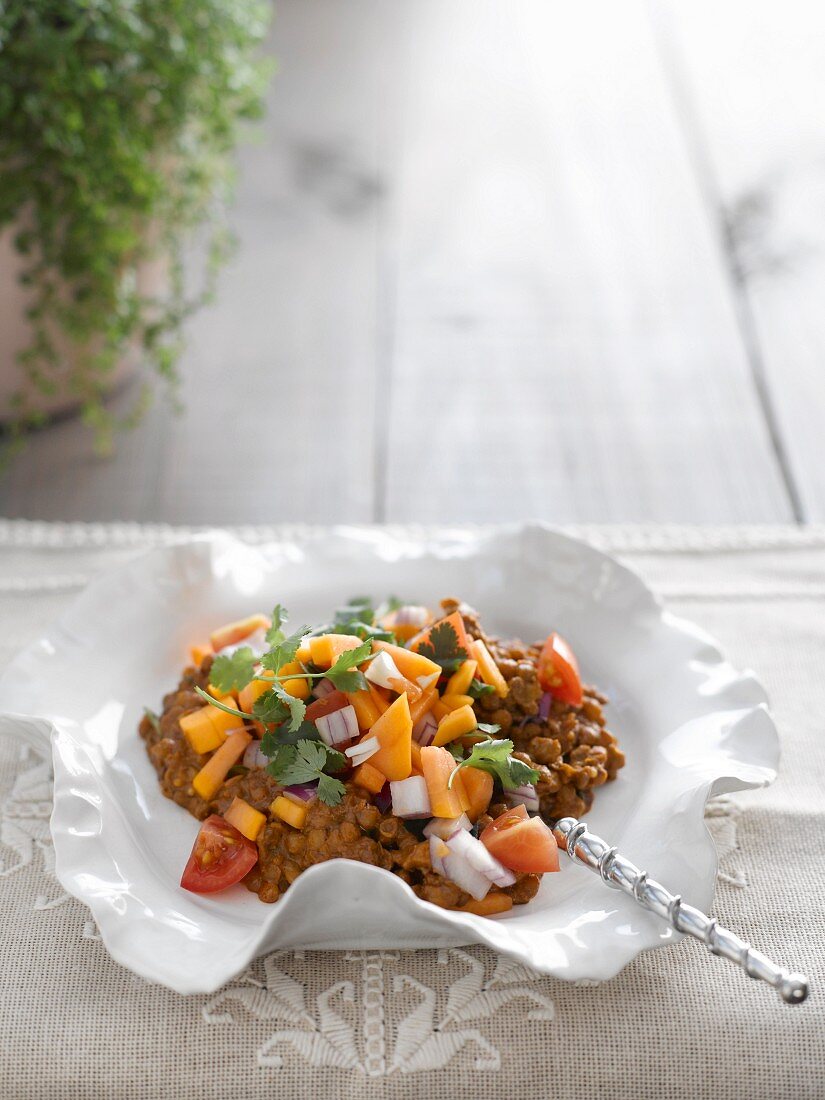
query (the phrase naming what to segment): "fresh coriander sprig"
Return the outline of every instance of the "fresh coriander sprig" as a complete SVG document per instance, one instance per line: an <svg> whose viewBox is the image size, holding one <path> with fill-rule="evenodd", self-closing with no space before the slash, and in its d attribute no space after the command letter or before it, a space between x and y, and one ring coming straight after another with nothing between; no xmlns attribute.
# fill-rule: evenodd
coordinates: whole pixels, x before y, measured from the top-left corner
<svg viewBox="0 0 825 1100"><path fill-rule="evenodd" d="M224 712L234 715L248 721L254 721L255 719L253 715L225 704L215 698L199 686L195 686L195 692L205 700L209 704Z"/></svg>
<svg viewBox="0 0 825 1100"><path fill-rule="evenodd" d="M454 672L468 657L467 651L459 644L457 632L451 623L445 621L431 628L428 638L417 647L417 651L420 655L428 658L441 666L444 672Z"/></svg>
<svg viewBox="0 0 825 1100"><path fill-rule="evenodd" d="M318 782L317 793L319 800L329 805L339 804L346 790L343 783L326 772L327 768L336 772L341 770L345 763L345 758L343 754L322 742L305 739L294 745L283 745L279 747L275 756L266 769L283 785L288 785Z"/></svg>
<svg viewBox="0 0 825 1100"><path fill-rule="evenodd" d="M535 784L539 778L538 772L511 755L514 747L512 740L491 738L475 745L467 758L456 765L447 783L450 789L456 775L463 767L474 767L487 772L500 782L503 790L512 790L526 784Z"/></svg>

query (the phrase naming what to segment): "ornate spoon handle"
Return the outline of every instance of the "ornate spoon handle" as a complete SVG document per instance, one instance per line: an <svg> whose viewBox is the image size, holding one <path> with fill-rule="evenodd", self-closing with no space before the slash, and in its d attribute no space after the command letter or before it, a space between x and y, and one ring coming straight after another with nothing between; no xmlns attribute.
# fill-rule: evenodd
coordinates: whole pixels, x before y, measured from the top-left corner
<svg viewBox="0 0 825 1100"><path fill-rule="evenodd" d="M790 1004L801 1004L810 992L806 976L785 970L700 911L682 902L681 896L672 894L619 854L602 839L589 832L585 823L568 817L558 820L553 831L558 843L574 862L580 863L598 873L607 885L621 890L632 897L643 907L665 919L679 932L686 933L703 942L711 953L722 955L740 966L750 977L762 980L775 988L784 1001Z"/></svg>

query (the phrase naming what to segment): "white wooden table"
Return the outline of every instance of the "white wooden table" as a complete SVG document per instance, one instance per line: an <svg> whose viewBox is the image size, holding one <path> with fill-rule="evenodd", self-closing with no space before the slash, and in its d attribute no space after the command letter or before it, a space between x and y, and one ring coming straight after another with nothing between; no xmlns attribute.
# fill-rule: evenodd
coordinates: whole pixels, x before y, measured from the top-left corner
<svg viewBox="0 0 825 1100"><path fill-rule="evenodd" d="M94 458L80 425L66 421L40 433L0 485L0 514L48 519L134 519L190 523L501 520L534 517L558 521L782 522L825 518L825 16L825 6L799 0L714 3L709 0L600 0L574 5L539 0L279 0L270 45L280 65L261 142L243 150L235 221L242 247L222 281L218 303L192 323L183 369L185 414L175 418L162 401L110 462Z"/></svg>

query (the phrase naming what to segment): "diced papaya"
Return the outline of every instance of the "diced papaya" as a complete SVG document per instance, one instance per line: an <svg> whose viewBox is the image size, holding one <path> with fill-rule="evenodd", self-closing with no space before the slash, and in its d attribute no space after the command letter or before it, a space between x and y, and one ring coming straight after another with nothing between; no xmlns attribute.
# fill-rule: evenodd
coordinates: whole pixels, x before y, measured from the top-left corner
<svg viewBox="0 0 825 1100"><path fill-rule="evenodd" d="M254 704L260 696L264 694L271 687L271 683L256 679L252 681L241 690L238 695L238 699L239 709L251 715Z"/></svg>
<svg viewBox="0 0 825 1100"><path fill-rule="evenodd" d="M483 681L493 687L498 695L503 698L509 693L509 687L502 674L485 645L479 638L471 642L471 654L478 664L478 670Z"/></svg>
<svg viewBox="0 0 825 1100"><path fill-rule="evenodd" d="M410 712L414 726L422 716L432 709L433 705L438 701L438 693L434 686L423 692L420 698L410 705Z"/></svg>
<svg viewBox="0 0 825 1100"><path fill-rule="evenodd" d="M225 736L232 731L243 727L243 719L235 715L222 710L217 707L210 706L211 715L210 716L214 727ZM219 696L216 700L225 706L236 707L236 703L234 697L230 696Z"/></svg>
<svg viewBox="0 0 825 1100"><path fill-rule="evenodd" d="M471 705L463 705L458 708L448 712L440 721L433 742L437 746L444 745L477 729L477 718Z"/></svg>
<svg viewBox="0 0 825 1100"><path fill-rule="evenodd" d="M309 639L304 639L296 652L296 660L305 665L311 662L312 657L309 643Z"/></svg>
<svg viewBox="0 0 825 1100"><path fill-rule="evenodd" d="M472 822L476 821L488 808L493 794L494 782L492 775L478 768L464 766L458 774L457 779L461 777L464 790L467 796L468 807L465 811Z"/></svg>
<svg viewBox="0 0 825 1100"><path fill-rule="evenodd" d="M206 801L210 801L221 787L229 770L243 754L252 739L251 733L244 729L237 729L232 733L194 777L193 784L196 793Z"/></svg>
<svg viewBox="0 0 825 1100"><path fill-rule="evenodd" d="M411 765L413 774L423 774L421 760L421 746L413 739L411 742Z"/></svg>
<svg viewBox="0 0 825 1100"><path fill-rule="evenodd" d="M355 710L357 720L360 729L365 731L370 729L383 712L379 708L368 690L358 690L360 691L346 693L349 701Z"/></svg>
<svg viewBox="0 0 825 1100"><path fill-rule="evenodd" d="M326 634L320 636L309 638L309 646L312 663L322 669L330 668L337 660L342 653L352 650L363 644L360 638L355 636L339 634Z"/></svg>
<svg viewBox="0 0 825 1100"><path fill-rule="evenodd" d="M430 709L431 712L438 723L450 713L449 709L442 703L440 699L436 699Z"/></svg>
<svg viewBox="0 0 825 1100"><path fill-rule="evenodd" d="M227 705L237 707L237 701L233 692L223 692L212 684L208 684L207 689L208 693L214 698L222 702L230 701Z"/></svg>
<svg viewBox="0 0 825 1100"><path fill-rule="evenodd" d="M189 714L182 716L179 721L181 729L194 752L204 754L212 751L220 746L226 739L226 733L212 722L212 712L217 711L214 707L207 705Z"/></svg>
<svg viewBox="0 0 825 1100"><path fill-rule="evenodd" d="M196 668L200 667L205 657L212 655L213 651L208 642L203 644L196 644L191 647L190 652L193 664Z"/></svg>
<svg viewBox="0 0 825 1100"><path fill-rule="evenodd" d="M266 816L239 797L235 797L227 810L223 815L224 819L250 840L255 841L266 820Z"/></svg>
<svg viewBox="0 0 825 1100"><path fill-rule="evenodd" d="M441 697L441 703L451 712L465 706L472 707L473 701L472 697L468 695L444 693Z"/></svg>
<svg viewBox="0 0 825 1100"><path fill-rule="evenodd" d="M434 616L425 608L418 608L424 612L423 621L417 625L412 623L398 622L398 611L390 611L380 619L380 625L383 629L391 631L399 641L405 642L416 635L421 629L422 625L431 621Z"/></svg>
<svg viewBox="0 0 825 1100"><path fill-rule="evenodd" d="M368 691L376 708L383 714L389 708L391 696L388 690L374 684L368 682Z"/></svg>
<svg viewBox="0 0 825 1100"><path fill-rule="evenodd" d="M261 614L256 614L245 619L227 624L212 632L210 636L210 643L215 653L227 646L237 644L250 635L261 629L268 630L271 624L269 618Z"/></svg>
<svg viewBox="0 0 825 1100"><path fill-rule="evenodd" d="M490 892L482 899L472 899L463 905L454 907L455 911L466 912L481 916L490 916L509 911L513 906L512 898L504 892Z"/></svg>
<svg viewBox="0 0 825 1100"><path fill-rule="evenodd" d="M477 661L472 659L468 659L461 664L458 669L450 678L447 683L444 693L446 695L461 695L466 694L469 689L477 669Z"/></svg>
<svg viewBox="0 0 825 1100"><path fill-rule="evenodd" d="M412 771L411 757L412 725L409 706L406 694L401 694L389 707L372 727L367 736L378 738L380 749L370 758L369 763L389 780L398 781L408 778Z"/></svg>
<svg viewBox="0 0 825 1100"><path fill-rule="evenodd" d="M412 650L394 645L383 641L374 641L373 646L377 650L386 652L393 660L396 666L403 676L421 689L425 690L435 684L441 674L441 666Z"/></svg>
<svg viewBox="0 0 825 1100"><path fill-rule="evenodd" d="M383 788L388 779L385 775L372 765L370 761L367 761L355 768L352 778L352 782L373 794L378 794Z"/></svg>
<svg viewBox="0 0 825 1100"><path fill-rule="evenodd" d="M302 829L305 823L309 808L306 803L299 803L280 794L272 803L270 807L270 812L281 820L297 829Z"/></svg>
<svg viewBox="0 0 825 1100"><path fill-rule="evenodd" d="M309 697L311 689L309 680L301 675L296 677L281 681L281 686L286 693L295 698L305 700ZM296 660L281 667L278 672L278 676L291 676L291 674L299 674L303 672L301 664Z"/></svg>
<svg viewBox="0 0 825 1100"><path fill-rule="evenodd" d="M459 800L462 813L467 814L470 807L470 799L464 783L463 775L465 769L461 769L454 777L451 790L455 792Z"/></svg>
<svg viewBox="0 0 825 1100"><path fill-rule="evenodd" d="M416 652L424 642L428 641L433 630L445 623L450 624L457 635L458 645L470 656L474 656L470 649L470 639L467 633L461 614L456 611L435 623L418 634L407 643L407 648Z"/></svg>
<svg viewBox="0 0 825 1100"><path fill-rule="evenodd" d="M427 746L420 749L422 768L434 817L457 818L463 811L458 793L448 787L449 780L456 766L456 761L445 748L434 746Z"/></svg>

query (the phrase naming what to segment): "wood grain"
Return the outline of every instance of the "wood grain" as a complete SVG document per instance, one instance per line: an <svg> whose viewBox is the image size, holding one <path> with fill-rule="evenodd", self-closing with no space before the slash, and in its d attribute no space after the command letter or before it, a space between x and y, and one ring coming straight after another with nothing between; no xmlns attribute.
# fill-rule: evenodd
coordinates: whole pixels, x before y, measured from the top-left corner
<svg viewBox="0 0 825 1100"><path fill-rule="evenodd" d="M734 273L738 277L744 321L751 328L754 362L761 374L802 517L813 521L825 518L825 195L825 6L798 0L778 5L765 0L721 5L702 0L685 4L672 1L652 7L664 61L673 78L685 125L693 133L711 216L717 217L727 233Z"/></svg>
<svg viewBox="0 0 825 1100"><path fill-rule="evenodd" d="M510 6L465 0L418 2L409 48L414 63L403 111L404 144L396 212L398 267L386 512L390 519L513 519L529 515L558 520L777 520L789 518L788 504L754 389L736 321L727 271L706 215L660 71L643 8L638 4L547 5L537 0Z"/></svg>
<svg viewBox="0 0 825 1100"><path fill-rule="evenodd" d="M645 520L692 522L783 521L792 511L771 433L752 375L732 270L680 112L674 110L672 73L663 72L642 0L561 6L534 0L403 0L281 0L269 46L279 64L260 145L244 150L235 219L241 250L222 280L217 304L190 324L180 419L159 406L109 463L93 458L84 429L70 421L41 432L0 485L0 513L46 519L131 519L191 523L399 520L446 521L540 517L562 522ZM808 340L815 354L822 331L811 315Z"/></svg>
<svg viewBox="0 0 825 1100"><path fill-rule="evenodd" d="M123 440L116 460L104 464L90 455L89 440L78 424L65 423L36 437L1 489L0 506L6 514L43 518L135 518L187 523L235 523L297 519L317 522L370 519L373 512L374 380L376 376L380 209L386 187L380 162L392 102L387 47L394 40L392 15L380 0L353 0L344 7L333 0L286 0L278 5L270 46L280 70L269 95L269 112L260 143L243 149L234 222L241 242L237 257L222 277L217 304L190 324L188 349L182 366L184 415L175 419L159 409L136 434Z"/></svg>

